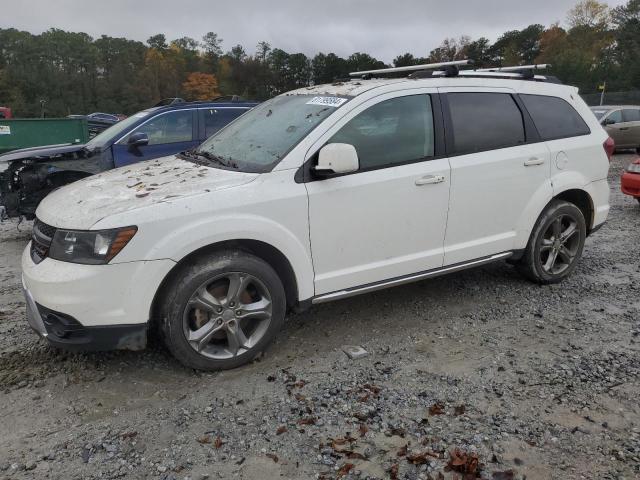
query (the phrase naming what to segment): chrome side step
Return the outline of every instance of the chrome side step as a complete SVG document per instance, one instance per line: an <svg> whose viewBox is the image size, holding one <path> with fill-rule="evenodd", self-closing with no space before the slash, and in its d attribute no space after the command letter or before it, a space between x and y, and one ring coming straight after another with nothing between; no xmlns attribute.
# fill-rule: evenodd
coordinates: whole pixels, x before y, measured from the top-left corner
<svg viewBox="0 0 640 480"><path fill-rule="evenodd" d="M511 256L514 252L506 252L471 261L414 274L409 275L362 286L338 291L318 296L312 299L312 304L319 304L350 297L390 287L397 286L418 281L423 279L430 278L486 264L505 259Z"/></svg>

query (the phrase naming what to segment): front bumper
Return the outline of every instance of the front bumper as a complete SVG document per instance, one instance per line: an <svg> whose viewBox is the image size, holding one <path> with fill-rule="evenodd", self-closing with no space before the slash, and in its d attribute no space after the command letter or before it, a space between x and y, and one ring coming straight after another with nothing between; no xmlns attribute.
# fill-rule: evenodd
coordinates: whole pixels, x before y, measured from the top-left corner
<svg viewBox="0 0 640 480"><path fill-rule="evenodd" d="M30 292L26 288L24 284L24 278L23 281L23 292L25 296L26 306L26 314L27 320L32 329L42 337L45 338L47 337L48 333L45 327L42 317L39 313L37 306Z"/></svg>
<svg viewBox="0 0 640 480"><path fill-rule="evenodd" d="M162 281L176 263L170 260L145 261L103 265L84 265L62 262L47 258L38 264L32 262L29 244L22 255L23 286L27 305L27 319L32 328L40 335L56 346L87 350L136 349L144 348L146 340L146 331L153 299Z"/></svg>
<svg viewBox="0 0 640 480"><path fill-rule="evenodd" d="M628 195L635 197L640 198L640 174L625 171L621 177L621 188L622 192Z"/></svg>
<svg viewBox="0 0 640 480"><path fill-rule="evenodd" d="M59 312L55 312L39 305L35 302L29 290L25 289L27 321L36 332L54 346L68 350L87 351L101 351L121 349L128 350L141 350L145 348L147 336L147 323L140 324L85 327L75 319Z"/></svg>

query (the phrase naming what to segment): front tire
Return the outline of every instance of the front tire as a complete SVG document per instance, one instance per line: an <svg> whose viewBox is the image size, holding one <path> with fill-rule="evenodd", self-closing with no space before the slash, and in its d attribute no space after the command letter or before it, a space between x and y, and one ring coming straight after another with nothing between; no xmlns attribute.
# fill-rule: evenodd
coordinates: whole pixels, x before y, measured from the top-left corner
<svg viewBox="0 0 640 480"><path fill-rule="evenodd" d="M224 251L212 255L200 257L186 264L174 274L164 289L163 299L159 307L162 334L169 351L184 365L195 369L211 371L235 368L253 360L272 342L284 322L286 307L285 291L281 281L271 266L256 256L243 251Z"/></svg>
<svg viewBox="0 0 640 480"><path fill-rule="evenodd" d="M551 284L560 282L570 275L575 269L582 253L586 237L586 223L581 210L575 205L566 201L554 200L548 205L540 216L533 229L523 257L517 266L520 273L530 280L540 284Z"/></svg>

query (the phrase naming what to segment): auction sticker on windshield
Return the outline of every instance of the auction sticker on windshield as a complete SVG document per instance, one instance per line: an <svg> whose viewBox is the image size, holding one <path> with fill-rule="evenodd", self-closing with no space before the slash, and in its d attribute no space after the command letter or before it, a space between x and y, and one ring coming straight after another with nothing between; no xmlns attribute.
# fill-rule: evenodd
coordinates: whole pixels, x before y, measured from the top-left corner
<svg viewBox="0 0 640 480"><path fill-rule="evenodd" d="M309 104L327 106L334 107L336 108L347 102L347 98L333 97L317 96L305 103Z"/></svg>
<svg viewBox="0 0 640 480"><path fill-rule="evenodd" d="M0 125L0 135L10 135L11 133L11 131L10 126L8 126Z"/></svg>

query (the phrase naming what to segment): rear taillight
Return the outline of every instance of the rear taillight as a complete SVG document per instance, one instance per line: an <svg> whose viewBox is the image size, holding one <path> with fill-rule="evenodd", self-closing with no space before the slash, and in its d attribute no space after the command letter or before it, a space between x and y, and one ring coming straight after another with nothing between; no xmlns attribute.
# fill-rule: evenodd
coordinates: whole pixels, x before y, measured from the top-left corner
<svg viewBox="0 0 640 480"><path fill-rule="evenodd" d="M607 155L609 161L611 161L613 155L615 150L615 144L614 140L610 137L608 137L606 141L603 143L603 147Z"/></svg>

